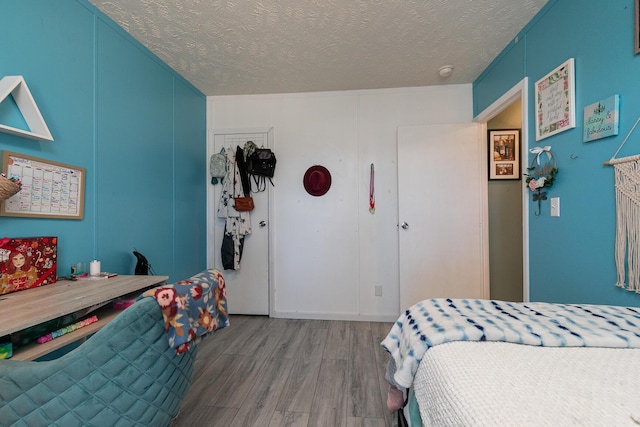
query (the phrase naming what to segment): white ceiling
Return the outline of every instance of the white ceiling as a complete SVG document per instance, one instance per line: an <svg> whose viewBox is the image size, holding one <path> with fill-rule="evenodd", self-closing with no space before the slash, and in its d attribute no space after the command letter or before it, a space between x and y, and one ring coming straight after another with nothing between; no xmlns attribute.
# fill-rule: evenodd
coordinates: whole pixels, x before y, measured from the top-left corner
<svg viewBox="0 0 640 427"><path fill-rule="evenodd" d="M206 95L262 94L404 87L472 83L477 77L545 4L546 0L209 0L90 0L97 7ZM438 76L438 68L451 64L455 71L447 80Z"/></svg>

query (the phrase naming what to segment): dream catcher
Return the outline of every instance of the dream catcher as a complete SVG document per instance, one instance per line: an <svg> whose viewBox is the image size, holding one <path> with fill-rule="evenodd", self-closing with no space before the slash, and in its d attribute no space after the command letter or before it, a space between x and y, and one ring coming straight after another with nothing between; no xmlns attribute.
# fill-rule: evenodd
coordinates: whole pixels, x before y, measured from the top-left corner
<svg viewBox="0 0 640 427"><path fill-rule="evenodd" d="M541 212L541 200L547 200L547 189L553 185L555 177L558 171L555 155L551 151L550 146L532 148L528 151L534 155L528 168L527 169L529 173L525 174L526 178L526 182L532 194L532 201L538 202L538 208L534 215L539 216Z"/></svg>

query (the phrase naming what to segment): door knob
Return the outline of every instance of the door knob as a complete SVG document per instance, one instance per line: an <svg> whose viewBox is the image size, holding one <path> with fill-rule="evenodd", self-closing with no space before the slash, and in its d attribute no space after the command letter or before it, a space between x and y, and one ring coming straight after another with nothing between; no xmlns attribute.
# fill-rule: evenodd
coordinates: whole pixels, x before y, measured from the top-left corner
<svg viewBox="0 0 640 427"><path fill-rule="evenodd" d="M265 227L266 225L266 221L263 220L259 222L259 226L261 227Z"/></svg>
<svg viewBox="0 0 640 427"><path fill-rule="evenodd" d="M406 230L409 228L409 224L407 222L403 222L401 225L402 228Z"/></svg>

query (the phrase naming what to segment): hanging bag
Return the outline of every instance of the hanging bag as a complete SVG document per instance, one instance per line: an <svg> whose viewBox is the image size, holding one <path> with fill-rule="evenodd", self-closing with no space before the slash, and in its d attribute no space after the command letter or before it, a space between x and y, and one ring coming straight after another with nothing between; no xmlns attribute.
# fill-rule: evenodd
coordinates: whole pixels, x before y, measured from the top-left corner
<svg viewBox="0 0 640 427"><path fill-rule="evenodd" d="M252 211L255 207L254 202L252 197L238 197L234 198L234 206L237 211L241 212L248 211Z"/></svg>
<svg viewBox="0 0 640 427"><path fill-rule="evenodd" d="M211 155L210 160L210 168L211 182L213 186L218 183L220 178L221 180L226 174L226 168L227 160L224 147L223 147L220 152L215 154Z"/></svg>
<svg viewBox="0 0 640 427"><path fill-rule="evenodd" d="M273 184L272 178L274 175L277 160L272 150L267 148L255 148L251 154L247 158L247 167L248 173L252 176L256 186L255 192L261 192L266 190L266 180L268 179L273 187Z"/></svg>
<svg viewBox="0 0 640 427"><path fill-rule="evenodd" d="M272 150L267 148L256 148L248 157L247 168L250 175L264 176L271 179L274 175L277 160Z"/></svg>

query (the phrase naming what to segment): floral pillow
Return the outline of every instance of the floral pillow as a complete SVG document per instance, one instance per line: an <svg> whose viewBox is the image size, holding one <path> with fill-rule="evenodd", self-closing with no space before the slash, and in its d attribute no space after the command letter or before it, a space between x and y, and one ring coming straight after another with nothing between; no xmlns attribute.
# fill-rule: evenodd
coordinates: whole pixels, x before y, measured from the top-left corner
<svg viewBox="0 0 640 427"><path fill-rule="evenodd" d="M169 342L169 346L175 348L178 355L188 351L190 345L194 345L205 335L229 325L227 309L225 280L219 270L211 269L202 272L188 279L154 288L143 293L140 297L154 297L161 307Z"/></svg>

